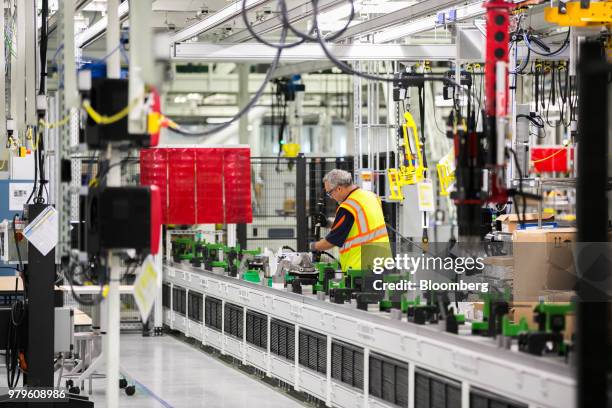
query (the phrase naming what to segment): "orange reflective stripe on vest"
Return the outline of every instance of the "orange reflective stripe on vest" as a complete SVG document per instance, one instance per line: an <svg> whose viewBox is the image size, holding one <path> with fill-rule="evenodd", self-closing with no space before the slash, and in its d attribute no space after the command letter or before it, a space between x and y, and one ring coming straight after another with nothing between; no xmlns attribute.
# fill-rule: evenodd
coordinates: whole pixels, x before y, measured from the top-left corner
<svg viewBox="0 0 612 408"><path fill-rule="evenodd" d="M368 220L365 213L365 209L363 208L362 204L357 201L351 197L344 201L341 205L347 205L354 209L356 213L356 217L359 222L361 232L365 232L369 231Z"/></svg>
<svg viewBox="0 0 612 408"><path fill-rule="evenodd" d="M345 241L345 243L340 250L340 253L344 253L354 247L363 245L369 243L374 242L378 239L384 237L388 237L388 235L385 224L376 229L367 233L361 234ZM385 242L384 240L380 242Z"/></svg>

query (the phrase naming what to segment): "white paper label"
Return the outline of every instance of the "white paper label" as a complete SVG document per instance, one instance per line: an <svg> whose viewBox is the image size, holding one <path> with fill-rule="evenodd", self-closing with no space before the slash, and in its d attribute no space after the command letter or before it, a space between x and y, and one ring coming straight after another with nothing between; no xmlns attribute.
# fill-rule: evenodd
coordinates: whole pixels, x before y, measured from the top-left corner
<svg viewBox="0 0 612 408"><path fill-rule="evenodd" d="M54 207L49 206L44 210L31 222L27 225L23 232L23 234L28 241L33 244L43 256L47 255L56 245L58 241L58 214Z"/></svg>
<svg viewBox="0 0 612 408"><path fill-rule="evenodd" d="M141 315L142 321L146 322L154 303L158 289L158 280L159 272L154 264L152 256L148 256L145 260L140 271L134 283L134 296L136 303Z"/></svg>
<svg viewBox="0 0 612 408"><path fill-rule="evenodd" d="M9 183L9 210L12 211L23 211L23 210L28 198L30 195L34 186L34 183Z"/></svg>
<svg viewBox="0 0 612 408"><path fill-rule="evenodd" d="M433 212L435 210L433 189L433 185L430 180L426 180L417 184L418 194L418 203L419 211L429 212Z"/></svg>

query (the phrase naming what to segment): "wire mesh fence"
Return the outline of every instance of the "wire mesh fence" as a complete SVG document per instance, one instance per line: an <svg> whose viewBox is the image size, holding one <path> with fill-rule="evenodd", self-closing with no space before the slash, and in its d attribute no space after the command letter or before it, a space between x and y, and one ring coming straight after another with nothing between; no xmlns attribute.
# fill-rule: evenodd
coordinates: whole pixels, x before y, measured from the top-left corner
<svg viewBox="0 0 612 408"><path fill-rule="evenodd" d="M252 157L251 162L253 223L247 226L246 240L248 249L263 248L277 248L284 245L295 248L297 244L296 226L297 222L296 198L297 176L296 160L292 159L271 157Z"/></svg>
<svg viewBox="0 0 612 408"><path fill-rule="evenodd" d="M325 228L317 232L317 215L327 218L334 216L337 205L325 195L322 179L326 173L335 168L341 168L353 173L353 157L311 157L298 159L271 157L252 157L251 161L253 213L253 223L247 226L246 240L248 249L269 248L275 251L283 245L298 250L299 241L308 242L320 236L324 236ZM305 225L305 230L298 232L300 224Z"/></svg>

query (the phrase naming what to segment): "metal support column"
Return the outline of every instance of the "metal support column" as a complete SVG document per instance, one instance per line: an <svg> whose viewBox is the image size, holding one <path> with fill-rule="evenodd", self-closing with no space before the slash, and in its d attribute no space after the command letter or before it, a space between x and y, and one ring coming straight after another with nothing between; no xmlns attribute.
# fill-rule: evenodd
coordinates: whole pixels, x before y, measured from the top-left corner
<svg viewBox="0 0 612 408"><path fill-rule="evenodd" d="M66 115L71 116L68 124L61 127L57 140L57 161L60 177L57 194L58 199L57 204L59 215L59 228L58 251L60 257L68 257L70 248L70 224L73 208L78 210L78 205L73 205L73 200L71 192L71 184L72 180L80 186L80 178L77 178L76 169L71 166L62 166L62 163L70 163L70 156L71 148L78 139L78 118L76 106L78 100L75 55L74 28L74 0L66 0L60 3L58 25L60 32L60 39L64 45L60 50L61 73L63 88L59 93L58 112L57 116L59 120ZM76 197L74 204L78 204L78 197Z"/></svg>
<svg viewBox="0 0 612 408"><path fill-rule="evenodd" d="M106 53L108 56L106 60L107 70L107 76L110 78L120 78L120 63L121 53L116 50L116 48L119 44L120 38L120 23L118 13L118 8L119 0L109 0L107 3L107 12L108 14L106 36Z"/></svg>
<svg viewBox="0 0 612 408"><path fill-rule="evenodd" d="M306 214L306 159L303 154L299 154L296 160L296 220L297 224L296 228L297 240L297 252L304 252L308 251L308 214Z"/></svg>
<svg viewBox="0 0 612 408"><path fill-rule="evenodd" d="M119 258L111 253L108 254L110 271L108 296L105 301L107 310L107 321L106 334L104 338L104 352L106 356L106 406L110 408L117 408L119 404L119 383L120 333L120 295L119 290L121 274L121 267ZM107 77L112 78L120 78L120 52L113 52L119 43L120 31L120 23L118 13L119 0L108 0L107 4L108 18L106 37L107 54L111 54L107 60ZM109 186L118 186L121 182L121 170L119 164L121 160L120 153L110 148L106 157L110 159L109 170L107 180Z"/></svg>
<svg viewBox="0 0 612 408"><path fill-rule="evenodd" d="M249 101L249 92L248 88L249 82L249 64L238 64L238 71L239 84L238 97L238 104L240 109L244 107ZM239 118L239 144L249 144L249 135L248 126L249 122L248 113Z"/></svg>
<svg viewBox="0 0 612 408"><path fill-rule="evenodd" d="M577 264L578 281L577 288L578 301L577 308L577 340L576 344L577 358L577 407L607 407L608 359L603 358L609 354L609 304L607 298L607 288L602 286L607 280L610 270L609 260L601 252L607 245L608 209L608 200L606 194L609 126L608 119L608 74L604 68L606 64L601 42L596 41L586 41L581 45L578 69L578 99L579 103L578 118L578 151L577 206L577 239L578 243Z"/></svg>
<svg viewBox="0 0 612 408"><path fill-rule="evenodd" d="M0 146L5 146L7 141L6 122L6 82L2 81L0 85ZM0 72L4 76L6 65L5 47L0 47ZM4 33L6 32L5 25L5 10L3 5L0 9L0 32ZM7 160L4 166L5 171L8 167L8 156L9 156L8 150L5 149L5 153L0 154L0 162L3 160Z"/></svg>
<svg viewBox="0 0 612 408"><path fill-rule="evenodd" d="M240 246L241 249L247 249L247 225L245 224L237 224L236 226L236 230L237 242Z"/></svg>
<svg viewBox="0 0 612 408"><path fill-rule="evenodd" d="M154 262L156 267L159 272L158 277L158 285L157 296L154 305L154 334L161 334L163 325L163 307L162 302L163 290L162 286L163 280L163 226L160 226L159 243L159 250L158 254L154 256Z"/></svg>
<svg viewBox="0 0 612 408"><path fill-rule="evenodd" d="M12 42L16 45L16 55L11 66L11 88L12 86L11 97L12 100L11 105L13 110L12 117L15 121L15 136L23 138L25 130L25 71L26 73L25 48L26 44L25 37L26 26L25 13L24 9L16 9L15 37Z"/></svg>
<svg viewBox="0 0 612 408"><path fill-rule="evenodd" d="M35 246L28 243L28 263L26 271L28 283L27 287L28 295L28 346L26 354L26 359L28 367L25 383L31 387L53 387L54 373L54 293L55 271L55 250L51 250L48 254L42 255ZM28 208L28 217L31 222L49 206L45 204L30 204Z"/></svg>
<svg viewBox="0 0 612 408"><path fill-rule="evenodd" d="M19 57L25 57L25 63L25 119L27 125L36 125L36 88L38 83L37 72L37 54L38 44L37 37L38 33L36 19L36 2L30 1L24 1L19 4L18 8L22 8L17 12L24 15L25 27L25 54Z"/></svg>
<svg viewBox="0 0 612 408"><path fill-rule="evenodd" d="M134 45L130 47L129 72L129 95L128 99L129 103L142 98L145 92L145 84L154 84L154 80L153 37L151 24L152 14L152 0L141 0L139 1L130 2L130 43ZM144 134L147 130L147 118L144 109L144 104L140 103L132 108L128 117L128 131L132 134ZM115 48L119 43L119 38L116 39ZM117 58L121 55L116 52Z"/></svg>

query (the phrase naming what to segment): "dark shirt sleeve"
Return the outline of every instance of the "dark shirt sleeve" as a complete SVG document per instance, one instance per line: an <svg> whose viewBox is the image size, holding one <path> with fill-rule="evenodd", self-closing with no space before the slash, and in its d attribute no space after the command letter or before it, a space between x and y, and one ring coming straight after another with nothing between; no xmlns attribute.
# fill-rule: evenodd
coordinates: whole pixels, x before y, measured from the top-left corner
<svg viewBox="0 0 612 408"><path fill-rule="evenodd" d="M354 222L354 217L349 211L344 208L340 207L337 212L335 219L330 231L325 238L329 242L334 245L338 247L342 247L347 237Z"/></svg>

